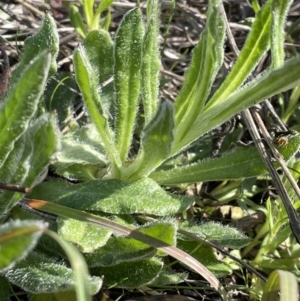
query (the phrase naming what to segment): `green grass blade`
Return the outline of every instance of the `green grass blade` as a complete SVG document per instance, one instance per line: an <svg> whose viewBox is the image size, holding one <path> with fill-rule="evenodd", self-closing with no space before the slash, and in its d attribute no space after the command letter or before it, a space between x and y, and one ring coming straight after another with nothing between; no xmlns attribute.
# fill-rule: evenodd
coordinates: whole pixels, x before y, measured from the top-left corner
<svg viewBox="0 0 300 301"><path fill-rule="evenodd" d="M68 257L71 266L74 272L75 281L77 282L76 288L77 301L92 301L92 296L91 298L88 282L88 270L87 266L83 257L76 248L76 247L68 243L59 237L55 232L47 230L45 233L55 240L63 249Z"/></svg>
<svg viewBox="0 0 300 301"><path fill-rule="evenodd" d="M126 14L123 19L116 34L115 48L114 52L115 66L114 72L115 94L115 112L116 116L115 123L115 139L117 148L122 162L126 160L128 152L130 148L134 127L138 106L138 101L140 92L140 88L142 56L142 47L144 31L142 17L140 9L133 9Z"/></svg>

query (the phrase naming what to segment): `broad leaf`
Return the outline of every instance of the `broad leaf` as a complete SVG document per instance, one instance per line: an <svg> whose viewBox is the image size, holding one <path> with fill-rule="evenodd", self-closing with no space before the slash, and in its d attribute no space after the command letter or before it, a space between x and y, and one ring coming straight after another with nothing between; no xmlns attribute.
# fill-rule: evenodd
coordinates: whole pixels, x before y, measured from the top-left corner
<svg viewBox="0 0 300 301"><path fill-rule="evenodd" d="M87 253L93 252L94 250L104 246L107 242L111 235L111 231L96 226L88 223L79 221L72 219L64 219L60 218L57 220L58 226L58 232L59 236L68 241L76 244L77 248L79 248L82 252Z"/></svg>
<svg viewBox="0 0 300 301"><path fill-rule="evenodd" d="M150 179L145 178L134 182L124 182L117 180L95 181L89 181L81 184L71 185L61 182L45 182L36 187L33 191L32 198L38 198L50 201L62 205L82 210L89 210L114 214L132 214L134 213L149 214L160 216L172 215L188 209L193 202L192 198L173 195L167 193L156 183Z"/></svg>
<svg viewBox="0 0 300 301"><path fill-rule="evenodd" d="M5 103L1 105L0 114L0 167L2 166L10 152L12 151L15 142L26 130L32 117L33 117L37 110L40 99L46 84L50 63L50 55L44 52L39 55L25 68L19 81L13 85L6 96Z"/></svg>
<svg viewBox="0 0 300 301"><path fill-rule="evenodd" d="M236 229L231 227L227 227L217 223L211 222L200 224L190 224L185 222L180 224L180 228L181 228L191 233L198 235L203 238L211 241L220 246L226 247L234 249L240 249L244 247L250 243L251 239L244 234L240 232ZM185 236L180 235L180 240L192 240Z"/></svg>
<svg viewBox="0 0 300 301"><path fill-rule="evenodd" d="M10 282L20 287L28 292L35 293L47 293L71 290L74 289L77 284L74 282L73 273L71 269L50 259L42 256L34 252L33 252L28 255L26 259L16 264L14 268L6 271L5 276ZM90 294L95 294L101 286L102 282L101 278L97 277L89 277Z"/></svg>
<svg viewBox="0 0 300 301"><path fill-rule="evenodd" d="M0 176L0 181L11 183L17 183L20 185L32 187L49 165L51 159L57 148L57 131L55 122L50 115L45 114L30 124L25 134L18 139L14 146L14 150L10 154L1 169ZM4 191L2 194L0 202L1 213L6 214L23 196L23 194L18 192Z"/></svg>

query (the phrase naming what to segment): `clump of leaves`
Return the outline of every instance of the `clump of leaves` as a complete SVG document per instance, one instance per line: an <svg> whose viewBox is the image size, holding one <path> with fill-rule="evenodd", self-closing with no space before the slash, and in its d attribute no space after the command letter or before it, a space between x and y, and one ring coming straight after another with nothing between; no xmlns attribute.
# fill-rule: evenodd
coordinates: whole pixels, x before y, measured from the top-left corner
<svg viewBox="0 0 300 301"><path fill-rule="evenodd" d="M193 52L193 57L182 88L174 104L167 100L159 101L158 96L160 61L157 40L159 28L159 0L148 0L146 25L144 24L140 8L133 9L124 16L113 41L105 30L92 31L87 34L82 45L74 51L75 76L90 120L85 126L74 125L70 131L61 138L61 148L53 165L56 173L66 178L78 180L82 183L72 184L61 181L43 182L34 189L31 197L46 201L25 200L26 205L60 216L51 226L60 236L76 245L84 255L93 276L105 275L104 284L122 287L135 287L152 284L178 283L187 277L187 273L179 273L167 265L166 254L172 255L205 277L220 293L225 301L230 299L214 275L223 276L232 272L231 267L217 259L212 248L178 233L180 229L195 233L225 247L239 249L250 243L250 239L235 229L214 223L198 225L193 222L177 221L174 216L182 214L192 206L195 199L168 193L160 185L175 185L212 180L231 180L257 176L267 173L255 148L237 148L220 157L189 164L177 160L176 165L171 160L203 135L244 109L262 101L266 98L300 84L300 78L296 66L300 66L300 58L295 58L286 62L282 67L272 70L242 88L244 82L266 51L270 49L270 41L273 28L271 9L274 0L270 0L258 11L250 33L238 59L220 88L210 97L210 91L218 71L222 64L225 26L219 10L220 0L209 1L206 28ZM24 273L29 277L28 271L16 266L6 274L8 279L35 294L42 295L45 291L36 279L34 291L14 276ZM37 249L45 255L65 260L65 255L48 238L42 238ZM278 148L286 160L290 160L299 149L300 135L294 135L287 147ZM57 298L63 298L62 292L71 288L58 285L46 293L60 292ZM99 84L113 76L113 83L99 93ZM33 253L34 260L40 265L45 259ZM54 277L49 271L44 270L41 279ZM286 12L284 8L280 13L282 18ZM143 115L138 110L141 104L143 109ZM49 259L47 265L54 266ZM184 253L173 246L178 246ZM29 214L22 213L23 218Z"/></svg>

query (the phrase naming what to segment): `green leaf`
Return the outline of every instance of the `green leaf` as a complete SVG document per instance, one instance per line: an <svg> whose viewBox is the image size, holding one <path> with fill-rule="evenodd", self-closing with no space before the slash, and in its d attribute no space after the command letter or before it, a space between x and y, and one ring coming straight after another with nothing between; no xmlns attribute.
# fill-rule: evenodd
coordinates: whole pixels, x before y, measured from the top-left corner
<svg viewBox="0 0 300 301"><path fill-rule="evenodd" d="M94 16L92 25L92 29L98 29L99 27L99 21L101 13L111 5L114 0L102 0L97 9Z"/></svg>
<svg viewBox="0 0 300 301"><path fill-rule="evenodd" d="M24 135L20 137L14 145L14 148L5 162L1 169L0 177L0 181L11 183L17 183L22 186L32 187L49 165L51 159L57 148L57 134L56 121L50 114L44 114L38 119L31 123ZM23 197L23 194L18 192L4 191L1 196L0 203L1 213L5 214L10 211L15 204Z"/></svg>
<svg viewBox="0 0 300 301"><path fill-rule="evenodd" d="M180 224L180 228L181 228L191 233L193 233L211 241L220 246L226 247L234 249L240 249L244 247L250 243L251 239L236 229L231 227L227 227L217 223L211 222L204 223L200 224L194 224L185 222ZM191 240L187 237L181 234L180 239L183 240Z"/></svg>
<svg viewBox="0 0 300 301"><path fill-rule="evenodd" d="M108 32L104 30L94 30L89 32L84 41L83 46L85 47L86 53L92 66L92 67L99 79L99 83L102 83L109 79L113 74L113 42Z"/></svg>
<svg viewBox="0 0 300 301"><path fill-rule="evenodd" d="M146 244L129 237L111 237L105 246L90 254L86 254L85 257L89 266L95 267L96 266L114 266L123 262L133 262L152 257L156 254L156 249ZM149 235L158 239L165 243L172 245L176 245L176 229L173 222L163 221L157 221L140 227L136 229L145 234Z"/></svg>
<svg viewBox="0 0 300 301"><path fill-rule="evenodd" d="M298 70L300 67L300 57L296 57L288 61L280 68L267 72L237 92L231 94L228 98L221 102L216 104L211 108L205 107L203 111L199 115L192 127L185 137L173 147L172 154L175 154L203 135L229 119L236 114L243 110L263 101L264 100L269 98L274 95L292 88L300 84L300 76Z"/></svg>
<svg viewBox="0 0 300 301"><path fill-rule="evenodd" d="M101 177L106 171L108 163L105 153L104 147L97 131L94 126L90 124L67 134L63 136L61 150L57 155L57 159L54 165L56 173L67 178L82 180L92 180Z"/></svg>
<svg viewBox="0 0 300 301"><path fill-rule="evenodd" d="M200 41L193 51L193 58L185 78L183 86L175 102L176 115L176 135L175 141L180 140L184 137L204 106L217 73L223 61L224 53L223 46L225 34L225 27L223 19L221 17L219 7L221 5L219 0L212 1L209 1L209 6L207 14L207 20L206 27L200 37Z"/></svg>
<svg viewBox="0 0 300 301"><path fill-rule="evenodd" d="M0 113L0 167L4 164L5 160L13 149L15 141L25 132L33 115L36 113L39 102L46 83L50 62L50 55L43 52L36 57L27 67L23 72L18 82L13 85L6 97L5 103L1 106Z"/></svg>
<svg viewBox="0 0 300 301"><path fill-rule="evenodd" d="M114 0L103 0L99 5L96 11L95 16L99 15L112 4Z"/></svg>
<svg viewBox="0 0 300 301"><path fill-rule="evenodd" d="M32 293L47 293L71 290L75 288L78 284L74 281L73 272L71 269L39 254L32 251L25 259L16 264L14 268L6 271L5 276L10 282L20 287L26 291ZM90 295L97 293L103 283L100 277L89 277Z"/></svg>
<svg viewBox="0 0 300 301"><path fill-rule="evenodd" d="M95 250L105 245L111 235L111 231L96 226L88 223L79 221L72 219L66 219L60 218L57 220L58 228L58 232L59 236L68 241L76 244L77 248L79 248L82 252L87 253L93 252Z"/></svg>
<svg viewBox="0 0 300 301"><path fill-rule="evenodd" d="M76 31L83 40L86 37L87 33L86 27L84 23L83 22L81 15L77 6L76 5L72 5L70 9L70 11L69 15L72 26L74 27Z"/></svg>
<svg viewBox="0 0 300 301"><path fill-rule="evenodd" d="M280 294L280 300L298 301L298 283L297 279L294 274L287 271L273 270L269 276L263 292L262 301L269 301L278 300L278 294Z"/></svg>
<svg viewBox="0 0 300 301"><path fill-rule="evenodd" d="M272 13L270 38L271 42L272 67L273 68L277 68L283 65L285 55L284 52L284 44L285 36L284 32L285 24L286 19L289 8L293 1L289 0L272 0L271 5L271 9Z"/></svg>
<svg viewBox="0 0 300 301"><path fill-rule="evenodd" d="M92 268L91 271L93 275L104 276L104 285L111 286L113 285L122 288L134 288L145 285L149 283L155 279L159 274L162 268L163 264L160 259L156 258L149 259L135 262L125 262L120 264L113 267L100 267Z"/></svg>
<svg viewBox="0 0 300 301"><path fill-rule="evenodd" d="M208 105L206 106L206 110L214 106L225 102L229 95L235 91L241 86L258 63L264 54L269 49L270 43L270 36L271 12L270 8L272 0L268 0L261 10L256 14L255 21L251 27L251 31L240 53L236 62L232 68L230 73L220 87L209 101Z"/></svg>
<svg viewBox="0 0 300 301"><path fill-rule="evenodd" d="M142 48L144 31L142 17L140 9L133 9L125 15L117 31L116 36L114 54L115 65L114 66L115 102L115 128L116 134L115 139L117 148L122 162L123 162L127 159L127 155L130 148L134 127L138 106L138 102L140 91L140 85L141 75L140 75L142 60Z"/></svg>
<svg viewBox="0 0 300 301"><path fill-rule="evenodd" d="M114 145L113 135L108 122L100 97L98 93L98 79L92 66L89 61L85 49L82 47L78 47L74 52L74 63L76 79L81 91L90 117L92 122L95 126L97 130L100 135L105 147L107 155L110 159L111 163L115 166L120 166L121 164Z"/></svg>
<svg viewBox="0 0 300 301"><path fill-rule="evenodd" d="M153 119L144 129L142 133L141 149L135 161L126 169L123 172L122 178L128 180L136 180L148 175L160 165L163 161L167 159L170 153L171 145L173 138L174 121L173 104L168 101L163 101Z"/></svg>
<svg viewBox="0 0 300 301"><path fill-rule="evenodd" d="M149 258L153 257L156 253L156 249L150 246L133 239L129 238L121 237L111 237L106 245L94 252L89 254L85 254L85 259L89 267L100 267L98 266L107 267L112 266L112 268L117 265L124 262L128 263L138 261Z"/></svg>
<svg viewBox="0 0 300 301"><path fill-rule="evenodd" d="M88 28L88 29L92 29L92 24L94 16L93 9L94 4L94 0L85 0L84 2L83 0L83 5L86 21Z"/></svg>
<svg viewBox="0 0 300 301"><path fill-rule="evenodd" d="M36 34L32 36L27 38L24 43L24 52L22 56L21 60L17 68L12 72L12 76L10 81L10 85L14 85L20 78L24 78L24 74L22 74L27 67L31 65L31 61L35 60L38 55L39 58L41 54L47 52L51 54L51 58L50 67L47 76L48 78L55 74L57 70L56 58L58 54L59 48L59 37L57 31L56 25L54 20L49 13L46 13L44 17L42 25L39 30ZM23 99L24 104L28 102ZM35 79L39 78L37 75ZM44 67L40 69L44 69ZM43 61L46 62L46 60Z"/></svg>
<svg viewBox="0 0 300 301"><path fill-rule="evenodd" d="M39 221L14 220L0 226L0 272L12 267L16 262L25 257L35 246L38 240L47 226L47 224Z"/></svg>
<svg viewBox="0 0 300 301"><path fill-rule="evenodd" d="M207 268L217 277L223 277L232 273L232 271L230 267L218 260L212 248L204 244L199 244L199 242L191 241L184 241L178 240L178 247L192 256L200 262Z"/></svg>
<svg viewBox="0 0 300 301"><path fill-rule="evenodd" d="M160 22L159 24L160 8L160 1L156 0L149 0L148 3L147 29L144 37L143 46L143 54L141 74L141 96L143 104L143 108L145 119L145 124L148 124L152 119L157 109L158 100L159 80L159 73L161 65L159 50L158 40L159 30Z"/></svg>
<svg viewBox="0 0 300 301"><path fill-rule="evenodd" d="M267 170L256 148L254 147L238 147L231 151L224 154L220 157L208 159L192 164L181 167L168 170L154 172L149 176L157 182L164 185L190 183L205 181L230 180L234 180L244 178L255 177L261 175L266 174ZM291 159L299 149L300 145L300 135L298 134L290 139L288 145L278 149L283 156L286 161Z"/></svg>
<svg viewBox="0 0 300 301"><path fill-rule="evenodd" d="M144 178L134 182L124 182L117 180L89 181L81 184L71 185L61 182L45 182L34 188L33 192L31 195L32 198L38 198L50 201L62 205L81 210L89 210L114 214L135 214L133 213L150 214L160 216L172 215L188 209L193 202L192 198L174 195L166 193L157 183L148 178Z"/></svg>

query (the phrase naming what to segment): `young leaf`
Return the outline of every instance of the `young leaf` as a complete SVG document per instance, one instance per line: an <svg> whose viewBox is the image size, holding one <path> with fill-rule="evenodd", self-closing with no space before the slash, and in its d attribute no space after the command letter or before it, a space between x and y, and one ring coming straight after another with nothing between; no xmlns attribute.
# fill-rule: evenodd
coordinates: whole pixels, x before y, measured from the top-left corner
<svg viewBox="0 0 300 301"><path fill-rule="evenodd" d="M94 16L93 8L94 4L94 0L85 0L84 2L83 0L83 5L86 21L88 28L88 29L92 29L92 24Z"/></svg>
<svg viewBox="0 0 300 301"><path fill-rule="evenodd" d="M173 104L168 101L163 101L160 106L156 114L152 120L144 129L142 133L141 149L136 159L128 168L123 171L122 179L131 180L136 180L148 175L152 171L156 169L162 162L168 158L173 140L174 119Z"/></svg>
<svg viewBox="0 0 300 301"><path fill-rule="evenodd" d="M72 5L70 9L70 11L69 15L72 26L74 27L76 31L83 40L86 37L87 31L84 23L83 22L81 15L77 6L76 5Z"/></svg>
<svg viewBox="0 0 300 301"><path fill-rule="evenodd" d="M158 42L159 26L160 4L158 0L148 0L148 6L147 27L143 43L143 56L141 74L141 94L146 126L152 119L157 109L158 100L159 78L159 72L161 65Z"/></svg>
<svg viewBox="0 0 300 301"><path fill-rule="evenodd" d="M267 170L263 163L259 154L255 147L243 148L245 147L239 147L230 152L226 153L221 157L204 160L197 163L164 171L153 172L150 177L157 182L164 185L199 182L203 181L234 180L243 178L254 177L267 173ZM278 148L286 160L289 160L299 150L300 144L300 135L296 135L289 140L289 144L285 147Z"/></svg>
<svg viewBox="0 0 300 301"><path fill-rule="evenodd" d="M223 61L223 46L225 34L225 26L220 14L219 7L221 5L219 0L209 1L207 17L206 27L200 37L200 41L193 51L193 58L185 78L183 86L175 102L176 136L176 140L181 140L187 133L202 109L205 103L216 75Z"/></svg>
<svg viewBox="0 0 300 301"><path fill-rule="evenodd" d="M114 0L102 0L97 9L93 18L92 28L90 29L98 29L99 27L99 21L101 13L111 5Z"/></svg>
<svg viewBox="0 0 300 301"><path fill-rule="evenodd" d="M117 180L90 181L83 183L69 186L62 182L45 182L34 188L31 198L39 198L81 210L88 210L108 213L111 214L132 214L134 213L149 214L160 216L172 215L188 209L193 202L192 198L174 195L166 193L157 183L148 178L144 178L134 182L124 182Z"/></svg>
<svg viewBox="0 0 300 301"><path fill-rule="evenodd" d="M85 49L82 47L78 47L74 52L74 63L76 79L82 93L84 101L91 119L97 130L104 144L106 151L107 155L112 163L113 167L117 167L121 165L119 157L116 152L112 132L109 125L100 97L97 90L98 84L98 80L94 70L91 65L88 58Z"/></svg>
<svg viewBox="0 0 300 301"><path fill-rule="evenodd" d="M16 262L25 257L35 246L38 240L47 226L47 224L42 222L37 221L15 220L0 226L0 272L12 267Z"/></svg>
<svg viewBox="0 0 300 301"><path fill-rule="evenodd" d="M115 128L116 134L115 139L117 148L122 162L123 162L127 159L127 155L130 148L134 127L138 106L138 102L140 91L140 83L141 77L140 75L142 59L142 48L144 31L142 17L140 9L137 8L130 11L125 15L117 31L116 36L114 54L114 59L115 63L114 68L115 100Z"/></svg>
<svg viewBox="0 0 300 301"><path fill-rule="evenodd" d="M43 52L36 56L36 57L25 69L22 73L18 82L13 85L6 96L5 103L1 105L0 114L0 167L4 164L5 160L13 149L15 141L25 132L31 119L37 111L37 108L46 83L51 59L50 54Z"/></svg>

